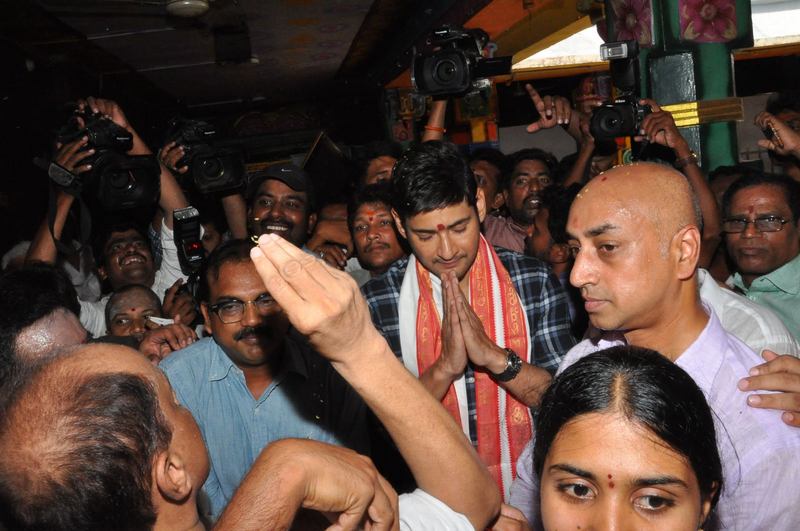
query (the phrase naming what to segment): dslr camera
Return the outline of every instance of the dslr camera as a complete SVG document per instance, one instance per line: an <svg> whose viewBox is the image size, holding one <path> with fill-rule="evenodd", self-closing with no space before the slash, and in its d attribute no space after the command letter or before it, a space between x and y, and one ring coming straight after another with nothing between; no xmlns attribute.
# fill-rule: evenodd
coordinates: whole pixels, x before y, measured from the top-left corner
<svg viewBox="0 0 800 531"><path fill-rule="evenodd" d="M510 73L512 57L483 58L483 50L489 41L488 34L481 29L465 29L448 26L444 26L433 31L428 41L428 46L422 52L414 54L411 71L412 81L416 90L421 94L434 96L449 95L463 95L480 86L479 81L488 77Z"/></svg>
<svg viewBox="0 0 800 531"><path fill-rule="evenodd" d="M185 155L176 163L176 167L188 166L190 174L198 191L204 194L236 189L242 187L245 170L243 156L239 150L218 145L216 138L217 134L213 125L203 121L176 118L170 121L167 137L167 141L174 141L184 148Z"/></svg>
<svg viewBox="0 0 800 531"><path fill-rule="evenodd" d="M89 139L84 149L94 149L95 153L83 160L81 164L92 164L92 169L73 178L69 182L61 181L56 182L74 195L80 194L90 203L96 203L106 212L152 205L157 202L160 192L160 171L157 160L153 155L127 155L126 152L132 148L133 138L131 133L99 113L76 112L66 125L57 133L57 141L65 145L85 136Z"/></svg>
<svg viewBox="0 0 800 531"><path fill-rule="evenodd" d="M618 97L613 100L605 103L593 110L590 122L590 132L595 139L602 140L612 140L619 137L625 137L637 135L646 116L651 113L650 105L640 105L638 94L639 80L638 43L634 41L620 41L601 45L600 52L602 59L609 61L612 82L618 93Z"/></svg>

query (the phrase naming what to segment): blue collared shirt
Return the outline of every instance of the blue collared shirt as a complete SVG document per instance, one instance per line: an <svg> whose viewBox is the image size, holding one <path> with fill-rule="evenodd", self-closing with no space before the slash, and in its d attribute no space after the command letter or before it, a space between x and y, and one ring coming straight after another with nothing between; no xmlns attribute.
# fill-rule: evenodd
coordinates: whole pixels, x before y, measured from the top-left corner
<svg viewBox="0 0 800 531"><path fill-rule="evenodd" d="M332 367L329 362L290 336L286 340L283 368L259 398L255 399L247 387L243 373L212 338L206 338L172 354L160 364L182 404L190 410L199 426L209 454L211 469L203 489L210 501L210 517L213 521L220 515L263 448L273 441L285 438L305 438L349 447L361 453L368 451L365 417L366 407L360 398Z"/></svg>

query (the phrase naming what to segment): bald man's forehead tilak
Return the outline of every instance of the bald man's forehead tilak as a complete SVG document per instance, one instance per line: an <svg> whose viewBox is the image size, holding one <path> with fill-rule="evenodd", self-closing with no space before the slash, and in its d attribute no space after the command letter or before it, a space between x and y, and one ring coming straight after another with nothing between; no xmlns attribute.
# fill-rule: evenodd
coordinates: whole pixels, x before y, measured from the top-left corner
<svg viewBox="0 0 800 531"><path fill-rule="evenodd" d="M603 202L618 208L625 208L633 218L640 217L653 223L664 236L671 236L686 225L698 225L693 205L693 192L684 175L671 168L659 164L642 162L622 166L618 166L602 174L585 186L577 196L571 213L581 212L581 204ZM585 219L582 223L591 223Z"/></svg>

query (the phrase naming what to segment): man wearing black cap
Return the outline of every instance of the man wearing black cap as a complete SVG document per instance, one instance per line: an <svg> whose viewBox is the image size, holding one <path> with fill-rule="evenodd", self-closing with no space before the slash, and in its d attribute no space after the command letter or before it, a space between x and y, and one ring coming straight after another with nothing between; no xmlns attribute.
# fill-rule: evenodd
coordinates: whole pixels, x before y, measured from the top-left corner
<svg viewBox="0 0 800 531"><path fill-rule="evenodd" d="M256 178L249 184L246 196L248 211L248 230L251 236L258 236L265 233L275 233L298 247L303 247L313 230L316 223L315 201L311 178L304 170L293 164L276 164L268 167L264 174Z"/></svg>

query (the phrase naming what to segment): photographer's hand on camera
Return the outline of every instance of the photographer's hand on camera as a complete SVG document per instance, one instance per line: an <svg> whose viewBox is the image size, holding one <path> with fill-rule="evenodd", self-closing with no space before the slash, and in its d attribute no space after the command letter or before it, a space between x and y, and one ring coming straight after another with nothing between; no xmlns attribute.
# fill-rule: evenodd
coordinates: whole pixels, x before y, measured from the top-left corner
<svg viewBox="0 0 800 531"><path fill-rule="evenodd" d="M691 150L688 144L679 132L671 113L661 110L659 105L654 100L646 99L642 99L638 102L643 105L649 105L651 108L651 113L644 118L640 131L640 135L633 138L637 141L647 140L647 141L667 147L673 150L679 160L691 155Z"/></svg>
<svg viewBox="0 0 800 531"><path fill-rule="evenodd" d="M180 318L180 322L191 324L196 319L196 306L193 296L186 290L180 290L184 283L183 279L178 279L165 293L164 299L162 305L162 311L165 316L173 319Z"/></svg>
<svg viewBox="0 0 800 531"><path fill-rule="evenodd" d="M83 160L95 153L94 148L84 149L88 142L88 137L84 136L72 142L64 144L56 143L56 152L53 161L60 166L70 172L76 175L89 171L92 167L91 164L80 164Z"/></svg>
<svg viewBox="0 0 800 531"><path fill-rule="evenodd" d="M721 229L719 208L714 195L698 164L697 155L693 152L688 143L681 135L671 113L661 110L659 105L652 99L643 99L638 103L651 106L651 113L646 116L642 122L641 135L634 138L637 142L645 139L650 142L668 147L674 152L676 160L675 165L687 178L698 197L704 221L701 254L698 265L704 268L709 268L715 252L721 241L720 235Z"/></svg>
<svg viewBox="0 0 800 531"><path fill-rule="evenodd" d="M150 154L151 151L128 121L126 116L122 109L115 101L111 100L88 96L85 100L78 100L77 105L77 112L82 113L96 114L99 113L111 120L116 124L130 132L133 136L133 148L127 153L130 155L137 155Z"/></svg>
<svg viewBox="0 0 800 531"><path fill-rule="evenodd" d="M546 96L542 97L530 84L526 84L525 87L539 115L539 119L535 122L527 126L527 132L532 133L545 129L549 129L558 125L568 126L572 118L573 110L570 103L566 98L559 96Z"/></svg>
<svg viewBox="0 0 800 531"><path fill-rule="evenodd" d="M784 122L768 112L760 112L755 119L755 124L772 138L758 140L759 146L784 156L789 155L800 158L800 133L794 130Z"/></svg>
<svg viewBox="0 0 800 531"><path fill-rule="evenodd" d="M178 167L178 162L185 156L185 148L173 141L164 145L157 155L160 163L169 170L181 174L187 173L189 169L187 165L185 165Z"/></svg>

